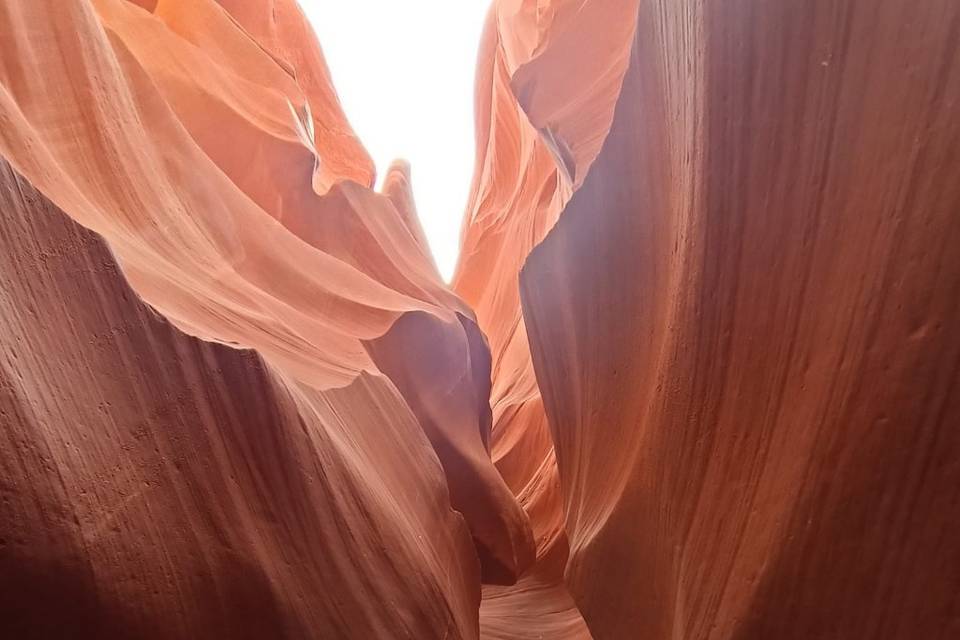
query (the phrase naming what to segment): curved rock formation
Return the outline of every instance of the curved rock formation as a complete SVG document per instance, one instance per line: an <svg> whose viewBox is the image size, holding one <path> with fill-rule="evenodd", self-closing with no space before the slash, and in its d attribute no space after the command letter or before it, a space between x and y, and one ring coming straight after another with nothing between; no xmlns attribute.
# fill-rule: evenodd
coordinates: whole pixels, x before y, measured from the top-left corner
<svg viewBox="0 0 960 640"><path fill-rule="evenodd" d="M215 3L155 3L145 9L121 0L92 2L37 2L7 8L0 26L9 55L3 56L0 147L5 158L64 213L104 238L113 255L76 256L76 261L117 262L134 289L116 316L137 315L141 298L188 335L257 352L259 370L238 381L231 378L244 367L232 361L205 374L219 393L271 398L258 421L228 395L218 400L228 408L199 409L180 422L195 438L210 439L227 415L237 428L282 441L309 437L304 450L269 456L262 443L235 443L246 455L177 483L157 482L146 512L127 513L97 492L131 494L140 477L122 458L123 484L98 470L119 463L101 439L115 437L94 420L72 431L70 405L39 420L19 415L8 428L26 434L3 452L11 463L10 494L16 509L64 510L81 495L94 496L86 519L64 523L65 534L83 542L72 557L91 572L76 589L95 594L101 608L78 633L96 636L123 602L142 602L133 615L139 628L163 638L214 634L218 624L232 635L264 633L272 627L298 638L322 629L331 637L477 637L478 552L484 577L510 583L533 560L529 524L487 457L489 371L459 355L469 346L482 364L484 348L468 308L444 287L410 227L410 210L398 212L391 199L349 180L370 163L349 141L327 154L315 132L345 122L335 103L314 100L330 83L300 84L301 78L324 78L319 51L287 61L271 36L293 46L290 6L277 7L266 30L257 12L232 16ZM257 626L242 616L222 622L235 608L254 606L215 587L219 570L162 548L137 548L147 535L163 540L186 527L154 503L237 479L233 466L241 463L256 483L236 490L246 514L235 526L235 536L248 541L261 527L282 529L275 540L241 544L222 532L226 519L184 543L228 549L259 579L258 595L276 602L277 615ZM11 363L4 379L30 379L30 388L62 389L72 404L99 407L99 418L147 441L169 438L167 420L153 420L150 398L122 413L95 402L74 381L135 367L145 375L160 375L159 365L133 358L146 338L87 374L65 362L50 371ZM90 468L66 490L35 496L23 493L23 478L38 472L17 462L39 437L40 424L79 449L74 459L45 462L62 477ZM397 322L415 311L423 338L463 348L455 357L423 360L389 380L375 361L395 362ZM117 519L121 542L145 558L133 564L106 541L102 558L83 545L101 536L101 519ZM28 229L8 242L37 244L41 261L4 271L15 282L42 264L48 232ZM451 393L432 395L426 415L414 415L434 377L460 381ZM43 526L11 518L11 537L22 543ZM192 378L158 394L175 404L195 387ZM181 520L204 522L208 506L183 504ZM211 591L203 599L181 584L185 580L206 581ZM57 564L63 549L42 549L36 564ZM112 325L89 323L77 331L110 337ZM20 307L36 308L25 293L6 309L17 319ZM39 597L62 599L56 581L46 581ZM35 197L8 206L31 218ZM10 566L32 571L31 562L11 550ZM449 488L454 507L467 516L469 532L446 504ZM276 465L282 479L265 488L267 468ZM344 549L328 539L325 526L347 538ZM278 573L277 564L297 566L301 578ZM437 483L435 450L449 479ZM361 482L372 465L385 479ZM420 426L430 439L409 436L412 425ZM67 305L63 321L83 314ZM135 569L144 563L158 567L150 574ZM263 43L252 38L259 28L268 32ZM317 491L333 492L337 499L314 496ZM197 450L192 439L177 446ZM54 616L43 624L68 624ZM343 591L331 598L331 584Z"/></svg>
<svg viewBox="0 0 960 640"><path fill-rule="evenodd" d="M125 282L103 240L75 224L4 165L0 198L4 222L0 263L3 275L0 347L0 413L3 417L0 559L3 636L29 638L63 637L118 638L408 637L415 638L475 637L479 574L463 518L450 509L442 471L414 417L388 379L363 372L345 388L321 391L289 376L256 353L207 342L185 335L142 303Z"/></svg>
<svg viewBox="0 0 960 640"><path fill-rule="evenodd" d="M890 0L877 3L742 3L745 8L695 3L641 3L631 61L606 144L552 231L531 254L521 276L523 307L539 383L555 440L571 553L565 579L595 638L947 638L957 635L960 544L951 532L960 521L954 489L960 480L959 339L949 327L960 325L960 123L957 112L960 12L954 3L932 2L921 9Z"/></svg>
<svg viewBox="0 0 960 640"><path fill-rule="evenodd" d="M477 159L457 270L450 287L440 280L418 219L406 162L395 162L376 193L372 163L342 113L319 45L294 0L33 0L0 6L0 636L23 638L409 638L603 640L822 638L952 638L960 636L960 388L960 74L960 6L946 0L798 3L637 0L495 0L488 15L476 73Z"/></svg>
<svg viewBox="0 0 960 640"><path fill-rule="evenodd" d="M528 254L552 228L573 191L579 187L608 130L630 52L636 2L497 2L490 11L480 52L477 79L477 150L476 171L463 229L462 254L451 285L476 310L478 322L488 337L493 360L493 382L490 400L493 414L492 455L498 469L531 518L540 563L535 577L513 589L487 589L483 614L502 619L502 626L487 624L483 629L493 637L536 637L535 632L558 638L590 637L561 580L567 551L562 500L553 443L533 367L519 298L518 276ZM537 608L564 613L539 628ZM527 617L531 628L515 624L514 616ZM554 598L553 604L537 604L536 599Z"/></svg>
<svg viewBox="0 0 960 640"><path fill-rule="evenodd" d="M550 231L568 197L580 183L572 177L585 174L609 126L630 49L635 2L556 2L547 4L499 2L492 6L481 47L477 79L477 165L463 233L462 255L451 285L477 313L478 322L490 341L493 363L493 456L501 473L533 518L539 558L547 555L562 536L562 515L552 445L532 365L516 280L528 253ZM595 32L616 24L602 39ZM567 69L562 75L545 69ZM590 83L579 81L585 76L592 78Z"/></svg>

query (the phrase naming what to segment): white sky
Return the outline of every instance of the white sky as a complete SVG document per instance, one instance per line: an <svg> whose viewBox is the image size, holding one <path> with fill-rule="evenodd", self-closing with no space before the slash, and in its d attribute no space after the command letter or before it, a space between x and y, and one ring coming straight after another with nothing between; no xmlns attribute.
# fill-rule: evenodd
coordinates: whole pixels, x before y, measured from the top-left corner
<svg viewBox="0 0 960 640"><path fill-rule="evenodd" d="M393 158L404 158L411 163L413 187L419 215L441 274L448 281L453 272L459 248L459 232L472 175L474 158L473 85L477 50L489 0L299 0L319 38L337 90L348 119L377 166L378 185Z"/></svg>

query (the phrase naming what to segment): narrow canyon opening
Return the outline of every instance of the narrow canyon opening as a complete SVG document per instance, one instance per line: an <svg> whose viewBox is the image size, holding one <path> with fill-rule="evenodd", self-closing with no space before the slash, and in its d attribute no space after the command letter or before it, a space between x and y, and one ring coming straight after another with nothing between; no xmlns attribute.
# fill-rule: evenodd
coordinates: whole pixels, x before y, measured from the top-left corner
<svg viewBox="0 0 960 640"><path fill-rule="evenodd" d="M412 184L418 216L441 276L449 283L457 261L462 220L474 167L474 80L481 33L490 4L488 0L466 0L454 3L437 0L404 3L387 0L366 0L355 2L331 2L327 0L301 0L301 6L321 44L332 81L347 119L373 160L379 177L379 189L393 160L402 159L411 165L413 176Z"/></svg>

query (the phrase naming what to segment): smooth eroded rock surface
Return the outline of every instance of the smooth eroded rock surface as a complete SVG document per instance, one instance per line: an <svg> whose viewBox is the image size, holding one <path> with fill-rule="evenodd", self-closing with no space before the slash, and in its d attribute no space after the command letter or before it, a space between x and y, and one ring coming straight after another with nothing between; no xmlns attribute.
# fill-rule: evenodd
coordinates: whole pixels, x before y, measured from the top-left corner
<svg viewBox="0 0 960 640"><path fill-rule="evenodd" d="M343 114L320 47L295 0L30 0L0 5L0 638L274 638L555 640L944 639L960 638L960 73L960 6L950 0L703 3L686 0L493 0L479 49L476 83L476 168L463 225L460 261L449 287L439 276L417 214L407 162L395 161L376 192L373 163Z"/></svg>
<svg viewBox="0 0 960 640"><path fill-rule="evenodd" d="M959 7L950 1L916 5L886 0L872 3L746 3L641 2L631 61L604 147L547 238L531 253L521 276L523 312L558 460L571 553L565 581L596 638L950 638L959 634L960 538L952 534L960 523L960 336L960 153Z"/></svg>

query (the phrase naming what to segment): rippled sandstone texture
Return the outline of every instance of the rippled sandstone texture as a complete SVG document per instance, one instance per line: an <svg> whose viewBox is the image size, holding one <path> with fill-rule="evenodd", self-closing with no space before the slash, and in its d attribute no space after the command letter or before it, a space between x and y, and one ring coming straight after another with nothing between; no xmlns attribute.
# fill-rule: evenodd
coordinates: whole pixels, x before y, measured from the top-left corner
<svg viewBox="0 0 960 640"><path fill-rule="evenodd" d="M78 635L145 637L477 637L480 580L512 583L533 559L529 522L487 455L489 356L471 311L444 286L417 238L402 165L394 170L384 195L371 191L369 162L339 111L322 58L298 8L288 1L244 6L233 15L215 2L157 2L146 10L125 0L5 4L0 27L3 43L0 148L7 163L4 215L4 419L2 532L6 631L22 635L72 625ZM439 350L387 376L414 338ZM87 597L83 618L49 611L46 603L74 600ZM79 577L66 580L65 562Z"/></svg>
<svg viewBox="0 0 960 640"><path fill-rule="evenodd" d="M380 194L372 190L373 168L338 104L318 45L293 1L33 0L0 6L0 469L0 633L3 637L290 638L686 639L713 638L955 638L960 627L960 214L960 7L948 0L796 3L615 0L496 1L490 9L477 69L477 167L463 231L461 260L449 289L438 277L419 225L406 164L391 166Z"/></svg>

